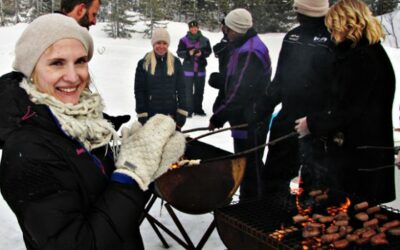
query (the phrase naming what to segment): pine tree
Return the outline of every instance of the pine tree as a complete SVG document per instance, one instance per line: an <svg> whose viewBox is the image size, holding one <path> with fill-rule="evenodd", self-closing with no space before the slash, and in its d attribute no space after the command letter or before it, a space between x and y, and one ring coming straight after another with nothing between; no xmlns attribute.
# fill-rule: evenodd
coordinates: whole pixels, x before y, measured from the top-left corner
<svg viewBox="0 0 400 250"><path fill-rule="evenodd" d="M171 5L170 1L166 0L146 0L140 2L139 7L142 15L143 15L141 20L145 23L145 29L143 32L145 37L151 38L154 28L164 28L167 26L167 22L165 21L168 17L167 10L171 11ZM169 4L170 8L164 8Z"/></svg>
<svg viewBox="0 0 400 250"><path fill-rule="evenodd" d="M133 26L135 23L133 14L128 12L127 10L132 10L131 1L121 0L111 0L113 1L108 1L103 5L105 6L108 19L108 23L104 30L110 37L117 38L130 38L133 31L134 33Z"/></svg>

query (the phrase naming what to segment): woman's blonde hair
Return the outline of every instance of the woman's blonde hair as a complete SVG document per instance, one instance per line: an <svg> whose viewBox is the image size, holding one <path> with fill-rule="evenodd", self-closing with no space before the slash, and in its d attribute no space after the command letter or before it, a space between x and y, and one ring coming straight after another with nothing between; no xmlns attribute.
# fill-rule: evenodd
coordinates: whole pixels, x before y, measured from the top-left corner
<svg viewBox="0 0 400 250"><path fill-rule="evenodd" d="M352 47L355 47L358 42L364 37L369 41L369 44L374 44L379 42L384 36L383 29L378 19L373 16L372 13L366 4L360 0L341 0L331 7L326 16L325 21L327 27L336 43L340 43L347 39L352 40Z"/></svg>
<svg viewBox="0 0 400 250"><path fill-rule="evenodd" d="M144 61L144 69L148 72L149 72L153 75L155 74L155 70L157 62L154 50L146 54ZM167 75L170 76L174 74L174 57L170 51L168 51L167 54Z"/></svg>

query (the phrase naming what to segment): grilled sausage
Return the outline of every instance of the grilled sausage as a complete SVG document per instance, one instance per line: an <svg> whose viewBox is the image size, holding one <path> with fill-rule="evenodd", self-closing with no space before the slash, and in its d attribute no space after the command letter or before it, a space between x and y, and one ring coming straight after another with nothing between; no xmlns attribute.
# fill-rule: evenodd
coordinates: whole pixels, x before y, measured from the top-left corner
<svg viewBox="0 0 400 250"><path fill-rule="evenodd" d="M330 234L338 232L339 228L338 226L334 225L330 225L326 230L327 233Z"/></svg>
<svg viewBox="0 0 400 250"><path fill-rule="evenodd" d="M338 240L334 242L333 243L335 249L344 249L348 247L349 243L350 242L346 239L340 239L342 240Z"/></svg>
<svg viewBox="0 0 400 250"><path fill-rule="evenodd" d="M339 221L335 221L334 224L338 226L346 226L350 223L349 222L348 220L337 220Z"/></svg>
<svg viewBox="0 0 400 250"><path fill-rule="evenodd" d="M367 241L368 243L370 239L368 238L359 238L355 241L357 245L362 245L367 243Z"/></svg>
<svg viewBox="0 0 400 250"><path fill-rule="evenodd" d="M384 233L380 233L378 234L377 234L370 239L371 244L372 246L385 245L389 244L388 239L387 241L386 236Z"/></svg>
<svg viewBox="0 0 400 250"><path fill-rule="evenodd" d="M310 230L303 230L302 236L305 238L315 237L320 235L320 231L317 229L314 229Z"/></svg>
<svg viewBox="0 0 400 250"><path fill-rule="evenodd" d="M359 203L355 205L354 204L354 209L357 211L362 210L368 208L369 205L368 202L364 201L364 202Z"/></svg>
<svg viewBox="0 0 400 250"><path fill-rule="evenodd" d="M366 229L366 227L370 227L378 225L378 219L374 218L375 219L372 219L363 223L363 225Z"/></svg>
<svg viewBox="0 0 400 250"><path fill-rule="evenodd" d="M346 239L350 242L357 241L355 240L359 239L359 236L355 234L348 234L346 237Z"/></svg>
<svg viewBox="0 0 400 250"><path fill-rule="evenodd" d="M368 214L364 212L359 212L361 213L357 213L355 216L356 219L360 221L364 222L369 220L369 218Z"/></svg>
<svg viewBox="0 0 400 250"><path fill-rule="evenodd" d="M320 218L319 217L319 222L324 223L328 223L333 221L334 219L334 217L332 216L324 216Z"/></svg>
<svg viewBox="0 0 400 250"><path fill-rule="evenodd" d="M389 229L400 226L400 221L398 220L393 220L395 221L388 222L382 225L383 228Z"/></svg>
<svg viewBox="0 0 400 250"><path fill-rule="evenodd" d="M384 214L379 213L375 213L377 214L373 214L375 215L373 216L379 220L383 221L387 221L388 220L388 216Z"/></svg>
<svg viewBox="0 0 400 250"><path fill-rule="evenodd" d="M332 233L334 234L325 234L321 236L321 238L322 242L326 243L330 243L335 241L339 239L340 237L341 236L337 233Z"/></svg>
<svg viewBox="0 0 400 250"><path fill-rule="evenodd" d="M304 216L299 214L292 217L292 218L294 222L294 223L298 224L296 223L300 223L308 220L309 218L308 216Z"/></svg>
<svg viewBox="0 0 400 250"><path fill-rule="evenodd" d="M350 218L347 213L342 212L342 213L337 214L334 218L336 220L349 220Z"/></svg>
<svg viewBox="0 0 400 250"><path fill-rule="evenodd" d="M380 211L382 209L378 206L373 206L375 207L371 207L366 210L366 211L368 214L372 214Z"/></svg>
<svg viewBox="0 0 400 250"><path fill-rule="evenodd" d="M376 235L376 231L372 229L371 229L369 230L368 230L361 235L362 238L370 238L375 235Z"/></svg>
<svg viewBox="0 0 400 250"><path fill-rule="evenodd" d="M323 194L323 191L321 190L314 190L309 192L309 196L314 197L318 196L319 195Z"/></svg>

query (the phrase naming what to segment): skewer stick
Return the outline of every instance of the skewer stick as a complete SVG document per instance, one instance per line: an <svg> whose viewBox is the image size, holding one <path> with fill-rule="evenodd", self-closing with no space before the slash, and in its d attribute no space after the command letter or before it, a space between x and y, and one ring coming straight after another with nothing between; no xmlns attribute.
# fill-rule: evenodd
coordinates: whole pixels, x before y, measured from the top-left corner
<svg viewBox="0 0 400 250"><path fill-rule="evenodd" d="M191 139L186 142L186 143L190 143L191 142L207 136L223 132L229 130L240 128L243 128L248 126L248 124L241 124L239 125L232 126L230 127L224 128L214 131L209 132L204 134Z"/></svg>

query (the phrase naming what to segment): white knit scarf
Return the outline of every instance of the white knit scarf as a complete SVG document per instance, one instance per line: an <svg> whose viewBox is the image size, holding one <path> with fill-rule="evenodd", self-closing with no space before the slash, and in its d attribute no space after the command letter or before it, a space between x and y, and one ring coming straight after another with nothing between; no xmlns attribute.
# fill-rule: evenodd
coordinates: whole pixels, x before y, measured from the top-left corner
<svg viewBox="0 0 400 250"><path fill-rule="evenodd" d="M45 93L38 91L35 85L31 83L28 83L27 79L23 79L20 84L21 88L25 89L30 97L31 101L37 104L43 104L48 106L53 114L57 119L63 131L83 144L86 149L90 151L108 144L113 138L114 145L118 145L118 136L112 124L103 118L102 112L104 107L100 95L96 93L92 93L87 89L82 92L79 103L77 104L64 103L58 100L54 97ZM113 146L113 152L116 153L115 147Z"/></svg>

